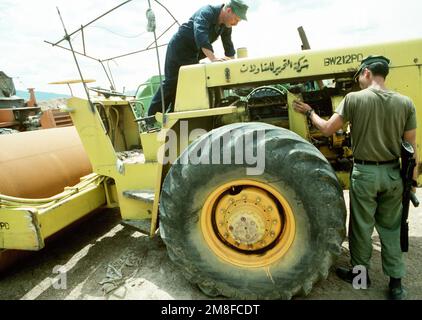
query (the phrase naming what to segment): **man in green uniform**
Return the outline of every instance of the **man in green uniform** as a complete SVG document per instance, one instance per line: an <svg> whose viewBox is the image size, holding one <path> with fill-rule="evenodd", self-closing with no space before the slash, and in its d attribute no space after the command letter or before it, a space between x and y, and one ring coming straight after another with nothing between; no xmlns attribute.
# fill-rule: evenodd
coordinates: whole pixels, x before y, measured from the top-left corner
<svg viewBox="0 0 422 320"><path fill-rule="evenodd" d="M402 202L403 184L401 179L399 158L401 154L401 140L409 141L416 151L416 112L413 102L407 97L389 90L385 86L385 80L389 72L389 60L381 56L369 56L363 60L355 78L359 83L362 90L348 94L340 104L335 113L330 120L326 121L318 116L309 105L299 101L294 102L295 111L306 114L317 128L326 136L330 136L342 128L344 123L349 122L351 126L352 144L354 156L354 165L351 177L350 197L351 213L349 228L349 245L353 270L337 268L337 276L352 284L357 276L356 267L362 267L367 275L372 253L372 234L375 226L380 236L382 247L382 263L384 273L390 277L389 292L390 298L397 300L405 298L406 292L402 286L401 281L405 274L405 268L400 245L400 230L402 210ZM417 172L415 168L413 179L417 180ZM366 283L370 285L369 275Z"/></svg>

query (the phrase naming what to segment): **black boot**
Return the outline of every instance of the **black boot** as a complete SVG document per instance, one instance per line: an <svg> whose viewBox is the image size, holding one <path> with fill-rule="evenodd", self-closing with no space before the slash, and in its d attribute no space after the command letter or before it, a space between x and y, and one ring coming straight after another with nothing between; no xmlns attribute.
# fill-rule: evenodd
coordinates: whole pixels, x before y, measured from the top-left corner
<svg viewBox="0 0 422 320"><path fill-rule="evenodd" d="M406 298L407 294L406 290L403 287L401 281L401 279L398 279L390 277L389 290L389 299L392 300L403 300Z"/></svg>
<svg viewBox="0 0 422 320"><path fill-rule="evenodd" d="M350 269L340 267L336 269L336 273L339 278L348 283L353 284L354 278L360 275L357 273L353 273L353 271L354 270ZM368 289L371 285L371 281L369 275L369 273L367 273L367 277L366 281L367 287Z"/></svg>

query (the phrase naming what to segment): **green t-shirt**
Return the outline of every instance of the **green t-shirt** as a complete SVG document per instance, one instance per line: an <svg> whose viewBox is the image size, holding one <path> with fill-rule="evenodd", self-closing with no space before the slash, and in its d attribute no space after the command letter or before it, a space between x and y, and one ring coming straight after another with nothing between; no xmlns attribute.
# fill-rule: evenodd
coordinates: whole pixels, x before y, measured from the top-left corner
<svg viewBox="0 0 422 320"><path fill-rule="evenodd" d="M357 92L349 93L340 104L336 111L341 116L345 122L350 122L351 128L353 154L356 159L370 161L388 161L399 158L401 153L401 143L404 132L412 130L417 128L416 115L416 109L411 99L395 92L370 88Z"/></svg>

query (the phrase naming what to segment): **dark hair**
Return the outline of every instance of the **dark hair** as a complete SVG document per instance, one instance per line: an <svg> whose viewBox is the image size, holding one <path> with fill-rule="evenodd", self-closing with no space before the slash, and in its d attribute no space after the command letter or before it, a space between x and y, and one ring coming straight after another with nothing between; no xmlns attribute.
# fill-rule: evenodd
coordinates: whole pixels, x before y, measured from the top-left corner
<svg viewBox="0 0 422 320"><path fill-rule="evenodd" d="M389 72L389 68L387 64L380 62L375 62L366 67L371 71L374 76L380 76L384 78L384 79L388 76Z"/></svg>

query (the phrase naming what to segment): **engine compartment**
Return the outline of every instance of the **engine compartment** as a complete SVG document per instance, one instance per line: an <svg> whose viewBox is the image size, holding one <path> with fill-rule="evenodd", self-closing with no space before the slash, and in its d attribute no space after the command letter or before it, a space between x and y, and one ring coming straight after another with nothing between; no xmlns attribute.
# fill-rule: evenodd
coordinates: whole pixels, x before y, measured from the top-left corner
<svg viewBox="0 0 422 320"><path fill-rule="evenodd" d="M359 90L357 84L350 77L338 79L328 79L317 81L306 81L298 83L281 83L251 87L217 88L210 88L210 108L215 108L231 106L237 106L240 112L236 115L219 116L215 122L215 128L236 122L263 122L287 129L291 129L289 119L291 115L292 109L289 105L289 94L310 105L320 117L327 120L333 115L340 102L348 93ZM309 134L306 139L322 152L337 171L349 171L352 165L352 156L350 132L350 128L346 126L330 137L324 137L318 129L314 127L310 121L303 117L306 122Z"/></svg>

